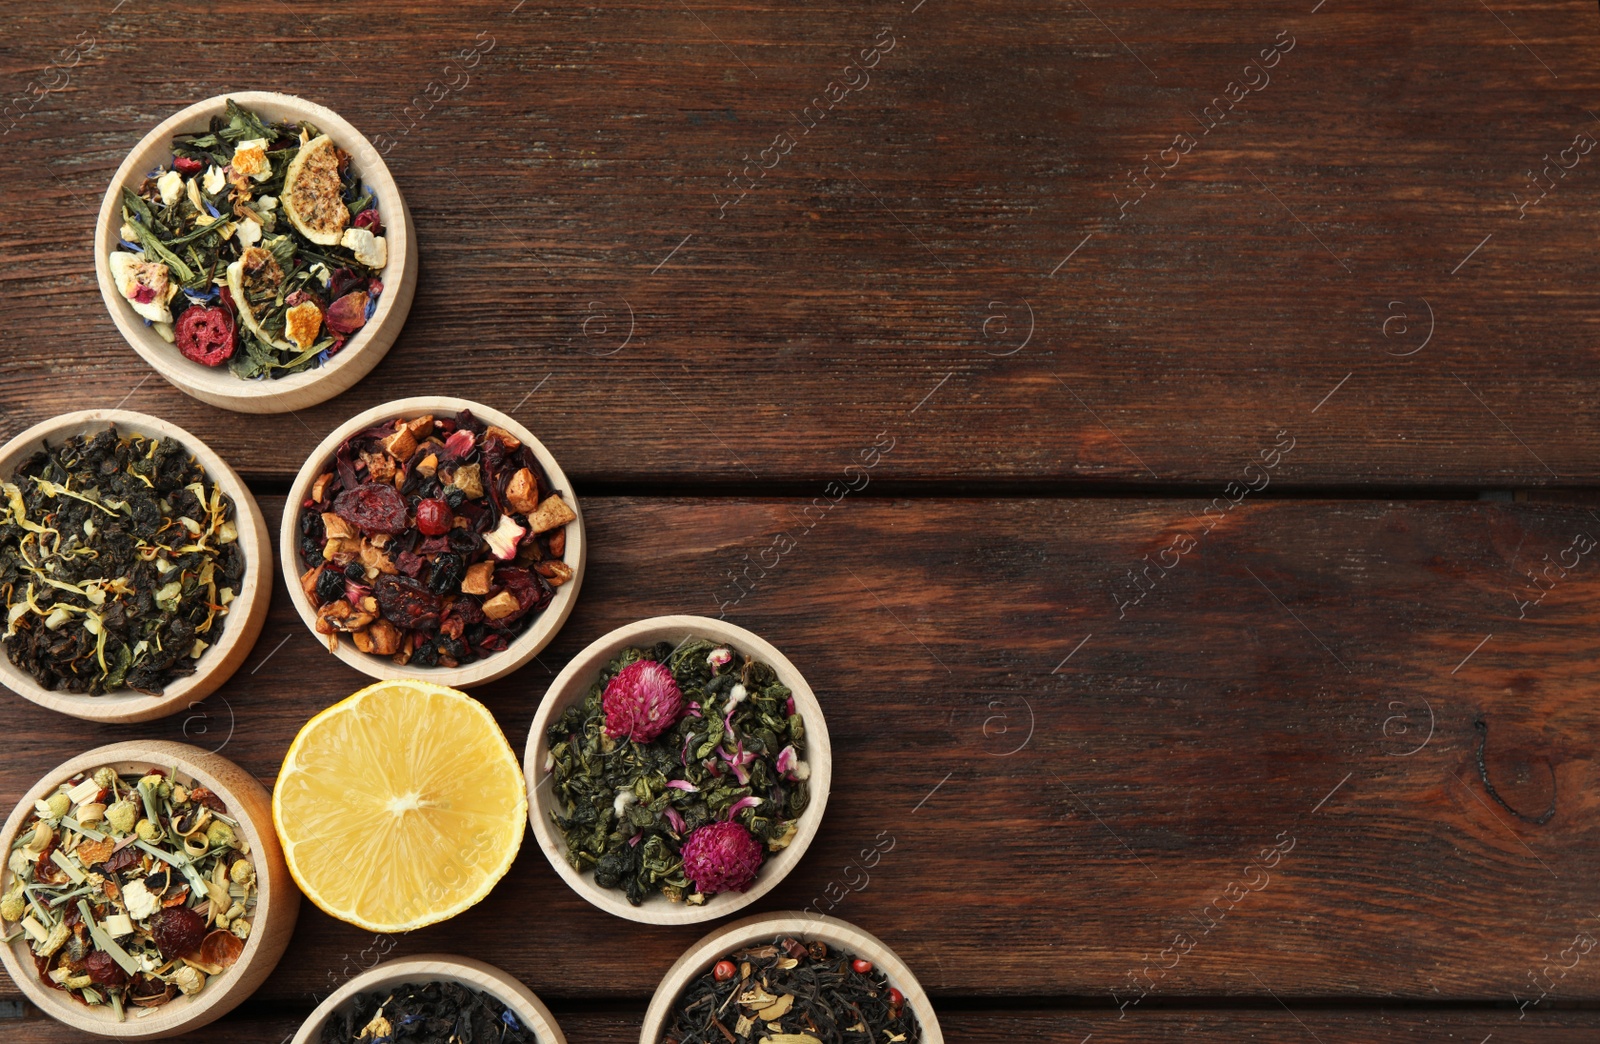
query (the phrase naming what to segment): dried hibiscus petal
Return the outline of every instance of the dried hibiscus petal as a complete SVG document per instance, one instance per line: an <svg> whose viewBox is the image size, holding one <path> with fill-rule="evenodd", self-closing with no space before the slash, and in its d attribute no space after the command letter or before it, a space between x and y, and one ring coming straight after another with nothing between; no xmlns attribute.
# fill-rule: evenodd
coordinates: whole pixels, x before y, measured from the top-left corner
<svg viewBox="0 0 1600 1044"><path fill-rule="evenodd" d="M423 583L405 576L383 575L374 582L373 591L383 617L402 629L413 630L432 630L437 628L442 607L442 598L431 593Z"/></svg>
<svg viewBox="0 0 1600 1044"><path fill-rule="evenodd" d="M324 318L328 328L336 333L350 335L365 326L368 297L364 290L356 290L340 297L330 305Z"/></svg>
<svg viewBox="0 0 1600 1044"><path fill-rule="evenodd" d="M171 960L195 953L205 938L206 921L198 913L185 907L174 907L158 911L150 920L151 934L162 957Z"/></svg>
<svg viewBox="0 0 1600 1044"><path fill-rule="evenodd" d="M345 521L365 532L395 534L404 532L408 527L408 507L405 499L393 486L379 483L365 483L357 487L341 492L333 501L333 512Z"/></svg>
<svg viewBox="0 0 1600 1044"><path fill-rule="evenodd" d="M220 366L233 356L236 345L236 331L233 317L227 309L221 306L208 306L192 305L179 316L175 329L176 344L184 357L207 366Z"/></svg>

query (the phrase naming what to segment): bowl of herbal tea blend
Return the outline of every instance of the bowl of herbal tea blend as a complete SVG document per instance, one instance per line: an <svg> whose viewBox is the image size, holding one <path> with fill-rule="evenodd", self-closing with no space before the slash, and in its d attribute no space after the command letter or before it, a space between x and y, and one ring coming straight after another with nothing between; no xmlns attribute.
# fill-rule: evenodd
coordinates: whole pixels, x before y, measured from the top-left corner
<svg viewBox="0 0 1600 1044"><path fill-rule="evenodd" d="M649 924L688 924L719 918L745 907L775 887L802 857L821 824L831 782L831 749L821 707L801 672L771 644L741 627L702 616L665 616L639 621L606 634L578 654L551 683L534 717L524 760L532 824L541 849L562 878L588 902L617 916Z"/></svg>
<svg viewBox="0 0 1600 1044"><path fill-rule="evenodd" d="M575 605L587 558L582 518L572 487L553 456L525 427L503 413L464 399L424 395L383 404L354 417L331 433L306 460L290 490L279 543L291 600L317 639L346 664L377 679L416 679L466 689L503 677L527 663L554 638Z"/></svg>
<svg viewBox="0 0 1600 1044"><path fill-rule="evenodd" d="M155 417L122 410L92 410L66 414L35 426L0 448L0 683L35 703L79 718L109 722L149 721L193 706L231 677L251 651L263 625L271 595L272 557L264 519L249 489L223 460L189 432Z"/></svg>
<svg viewBox="0 0 1600 1044"><path fill-rule="evenodd" d="M417 273L417 241L407 208L377 149L336 113L300 98L272 92L244 92L207 99L176 113L146 135L117 170L103 202L96 231L96 269L103 298L122 335L165 379L191 396L228 409L252 413L288 412L321 402L348 389L373 368L391 346L411 306Z"/></svg>
<svg viewBox="0 0 1600 1044"><path fill-rule="evenodd" d="M301 897L291 879L271 823L269 795L257 780L223 757L186 744L135 740L93 749L54 769L24 796L5 824L0 847L8 856L0 877L0 959L23 994L46 1014L82 1032L137 1041L170 1036L207 1025L244 1001L274 969L292 936Z"/></svg>
<svg viewBox="0 0 1600 1044"><path fill-rule="evenodd" d="M640 1044L757 1044L762 1041L786 1044L822 1044L831 1040L881 1044L943 1044L942 1032L925 991L905 963L881 940L845 921L822 915L784 913L750 917L717 929L688 950L663 977L645 1014Z"/></svg>
<svg viewBox="0 0 1600 1044"><path fill-rule="evenodd" d="M448 954L427 954L380 963L358 974L324 1000L298 1030L290 1044L475 1044L565 1044L565 1038L550 1011L535 994L509 973L483 962Z"/></svg>

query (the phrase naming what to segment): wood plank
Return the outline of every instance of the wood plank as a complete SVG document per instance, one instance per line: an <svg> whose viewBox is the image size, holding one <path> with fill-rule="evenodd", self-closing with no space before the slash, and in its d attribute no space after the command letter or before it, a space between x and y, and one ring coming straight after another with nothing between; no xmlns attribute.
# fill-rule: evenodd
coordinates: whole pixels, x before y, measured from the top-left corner
<svg viewBox="0 0 1600 1044"><path fill-rule="evenodd" d="M667 612L716 613L730 570L762 557L780 531L797 543L727 615L772 640L804 670L826 708L837 764L824 830L795 873L756 909L826 908L886 939L937 996L1076 996L1130 1007L1197 996L1353 997L1518 1003L1546 988L1543 1004L1600 998L1600 961L1560 955L1600 917L1596 816L1597 665L1592 643L1600 573L1590 553L1534 606L1523 571L1600 527L1583 508L1505 503L1245 502L1206 534L1190 501L844 500L807 531L798 500L593 499L585 506L594 554L578 609L542 661L479 692L519 749L549 675L592 638L630 619ZM553 998L646 997L663 969L703 931L631 925L587 907L528 845L492 898L455 921L395 940L395 955L468 946ZM195 712L140 728L139 735L203 742L270 782L293 734L312 713L364 683L314 644L280 592L261 641L243 673ZM392 947L307 908L287 959L262 991L273 1002L307 1002ZM0 793L15 795L67 755L127 733L53 717L11 700ZM1126 573L1188 536L1196 542L1140 602L1119 611L1110 595L1133 589ZM851 861L884 830L896 843L864 877ZM1486 723L1485 771L1504 807L1488 792L1478 766L1479 719Z"/></svg>
<svg viewBox="0 0 1600 1044"><path fill-rule="evenodd" d="M284 478L340 418L435 385L520 413L580 482L789 482L834 479L876 431L899 437L875 478L891 482L1225 483L1286 425L1307 445L1278 478L1282 484L1566 485L1600 481L1600 378L1592 360L1600 154L1582 157L1535 206L1526 179L1595 125L1599 32L1589 0L1398 9L1372 0L1337 0L1296 9L1210 2L1096 12L1049 3L609 6L566 10L488 0L455 5L369 4L320 13L222 0L200 22L182 11L108 6L43 5L16 13L3 65L19 93L79 31L97 41L61 89L21 112L0 153L0 236L10 291L0 299L0 437L69 406L124 403L193 427L250 476ZM351 394L295 417L233 421L170 390L121 343L98 300L89 253L92 216L116 163L158 118L228 83L280 84L313 95L385 141L421 232L424 271L410 322L390 358ZM885 26L896 42L834 111L806 132L799 116ZM783 131L801 139L756 190L718 216L730 178ZM1282 31L1295 47L1248 79L1262 86L1210 131L1202 115ZM1186 155L1163 152L1180 133L1200 140ZM1129 183L1149 163L1153 190Z"/></svg>
<svg viewBox="0 0 1600 1044"><path fill-rule="evenodd" d="M953 1012L940 1014L941 1027L949 1041L1012 1041L1021 1044L1080 1044L1089 1037L1118 1044L1162 1044L1177 1040L1294 1042L1341 1041L1350 1044L1385 1044L1422 1039L1476 1043L1490 1038L1529 1044L1575 1044L1592 1040L1600 1027L1600 1013L1569 1011L1545 1012L1519 1021L1515 1012L1418 1012L1401 1009L1386 1011L1333 1012L1297 1006L1294 1011L1210 1010L1147 1013L1122 1020L1104 1012L1015 1010L995 1013ZM250 1006L205 1030L172 1038L173 1044L281 1044L300 1025L300 1016ZM556 1011L557 1019L569 1044L638 1044L643 1006L621 1005L611 1013ZM24 1020L0 1023L12 1044L63 1044L80 1040L35 1011Z"/></svg>

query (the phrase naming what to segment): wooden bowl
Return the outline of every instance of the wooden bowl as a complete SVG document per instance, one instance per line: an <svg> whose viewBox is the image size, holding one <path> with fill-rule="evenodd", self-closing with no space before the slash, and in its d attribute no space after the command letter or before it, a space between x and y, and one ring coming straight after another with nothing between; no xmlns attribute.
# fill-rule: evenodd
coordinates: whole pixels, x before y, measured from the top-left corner
<svg viewBox="0 0 1600 1044"><path fill-rule="evenodd" d="M443 980L456 982L490 995L509 1007L525 1026L533 1030L540 1044L565 1044L565 1037L548 1009L534 993L509 973L481 961L445 954L428 954L385 962L355 976L322 1002L298 1030L290 1044L317 1044L325 1023L332 1014L358 994L377 991L401 984Z"/></svg>
<svg viewBox="0 0 1600 1044"><path fill-rule="evenodd" d="M176 113L149 132L128 155L115 174L102 203L95 234L95 269L105 305L125 339L164 379L192 397L226 409L252 414L281 413L313 406L346 391L375 367L393 344L411 307L417 278L418 246L414 226L402 195L377 150L354 127L333 111L295 96L273 92L247 91L207 98ZM115 287L107 257L120 238L122 188L137 186L149 171L172 160L171 140L175 134L205 130L212 116L223 114L227 98L259 114L265 121L304 120L313 124L351 155L363 182L377 194L389 256L383 272L384 289L371 320L322 366L276 380L241 380L224 366L212 368L188 359L144 322Z"/></svg>
<svg viewBox="0 0 1600 1044"><path fill-rule="evenodd" d="M14 983L31 1002L53 1018L83 1032L127 1040L145 1040L168 1037L209 1024L247 999L269 975L286 949L297 919L301 896L291 880L272 823L269 794L256 779L225 758L190 745L165 741L129 741L103 746L73 758L50 772L22 798L4 825L0 849L9 853L38 801L76 773L107 765L125 773L161 767L183 783L200 783L220 796L239 825L257 875L259 894L250 936L236 965L213 979L195 996L182 995L142 1017L131 1007L124 1022L117 1023L107 1005L103 1011L73 1000L65 992L45 985L37 975L25 936L0 949L0 958ZM10 885L11 872L0 869L0 889Z"/></svg>
<svg viewBox="0 0 1600 1044"><path fill-rule="evenodd" d="M572 486L549 450L522 425L501 412L469 400L440 396L421 396L388 402L357 415L332 432L310 455L291 486L281 527L279 547L284 565L282 574L292 602L317 642L326 646L326 636L316 633L316 611L299 584L303 569L297 550L297 517L314 481L329 465L338 446L351 435L384 422L430 414L446 419L466 409L483 422L505 429L530 448L556 490L577 517L568 524L563 560L574 571L571 580L557 588L551 602L505 650L455 668L395 665L389 658L361 652L342 636L334 654L346 664L377 680L419 679L459 689L485 684L507 675L528 663L553 639L573 609L584 574L586 554L582 513Z"/></svg>
<svg viewBox="0 0 1600 1044"><path fill-rule="evenodd" d="M159 697L128 690L94 696L46 690L0 651L0 683L37 704L81 719L104 722L140 722L160 718L187 708L211 694L234 674L254 647L265 620L271 596L272 552L264 518L251 492L228 464L197 438L177 425L146 415L114 408L71 412L33 426L0 448L0 480L9 481L18 466L47 445L56 445L73 435L90 434L114 424L120 433L172 438L181 443L234 502L239 543L247 561L244 581L226 619L222 640L202 654L196 673L172 682Z"/></svg>
<svg viewBox="0 0 1600 1044"><path fill-rule="evenodd" d="M640 1036L640 1044L658 1044L668 1025L674 1004L687 985L728 954L746 946L765 944L780 936L791 936L802 942L819 940L831 947L871 961L903 995L921 1025L923 1044L943 1044L942 1033L928 996L910 970L888 946L874 936L845 921L827 916L793 912L748 917L717 929L690 948L664 975L647 1009Z"/></svg>
<svg viewBox="0 0 1600 1044"><path fill-rule="evenodd" d="M529 789L530 819L541 850L559 875L583 898L600 909L632 921L660 926L699 923L727 916L751 904L773 889L798 864L820 827L831 786L831 748L823 712L810 686L795 665L772 645L746 629L718 619L686 615L653 617L618 628L595 641L572 659L550 684L531 725L523 768ZM810 767L810 800L800 819L796 839L762 865L755 883L746 893L718 893L697 906L674 902L657 893L638 906L631 905L622 890L603 888L594 882L592 872L580 874L565 858L566 843L550 816L555 800L546 766L549 750L545 731L569 706L581 702L607 663L625 648L646 646L662 641L675 645L692 636L727 645L772 666L783 683L791 689L796 708L805 723L806 760Z"/></svg>

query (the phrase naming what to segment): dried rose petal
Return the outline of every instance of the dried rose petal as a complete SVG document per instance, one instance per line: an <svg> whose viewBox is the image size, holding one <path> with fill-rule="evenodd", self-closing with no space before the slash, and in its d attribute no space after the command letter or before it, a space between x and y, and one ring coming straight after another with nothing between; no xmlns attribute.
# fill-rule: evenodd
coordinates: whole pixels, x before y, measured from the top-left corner
<svg viewBox="0 0 1600 1044"><path fill-rule="evenodd" d="M607 735L613 738L627 737L637 742L649 742L676 723L683 706L683 697L675 679L665 665L652 660L639 660L627 666L608 682L602 701L606 721L605 728Z"/></svg>
<svg viewBox="0 0 1600 1044"><path fill-rule="evenodd" d="M185 907L174 907L158 911L150 920L151 934L162 957L171 960L192 954L199 948L205 936L206 922L198 913Z"/></svg>
<svg viewBox="0 0 1600 1044"><path fill-rule="evenodd" d="M186 177L198 174L203 168L203 164L198 160L183 156L175 156L173 162L173 169Z"/></svg>
<svg viewBox="0 0 1600 1044"><path fill-rule="evenodd" d="M225 307L192 305L178 317L175 329L176 344L184 357L207 366L220 366L233 356L236 345L236 330L233 317Z"/></svg>
<svg viewBox="0 0 1600 1044"><path fill-rule="evenodd" d="M368 295L363 291L357 290L340 297L330 305L324 318L329 329L337 333L348 335L360 330L365 324Z"/></svg>
<svg viewBox="0 0 1600 1044"><path fill-rule="evenodd" d="M203 963L224 968L230 967L238 960L244 949L244 941L228 930L219 929L211 932L206 936L200 948L200 959Z"/></svg>
<svg viewBox="0 0 1600 1044"><path fill-rule="evenodd" d="M383 234L383 228L379 214L378 208L374 206L363 211L354 218L353 227L370 231L376 236Z"/></svg>

